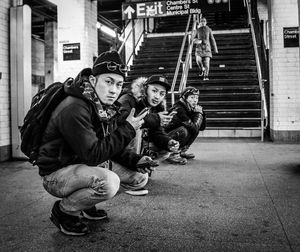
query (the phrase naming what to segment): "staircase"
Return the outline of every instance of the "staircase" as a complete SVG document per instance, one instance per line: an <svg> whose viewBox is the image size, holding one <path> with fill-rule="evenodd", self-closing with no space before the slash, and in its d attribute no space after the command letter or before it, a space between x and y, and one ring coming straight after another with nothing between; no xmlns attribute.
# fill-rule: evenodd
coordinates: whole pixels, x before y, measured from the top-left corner
<svg viewBox="0 0 300 252"><path fill-rule="evenodd" d="M255 58L251 35L248 28L241 29L246 25L241 21L239 28L236 23L234 27L240 30L214 30L214 34L219 50L219 54L213 55L210 66L210 80L204 81L198 75L198 68L196 64L193 50L192 68L189 72L187 85L197 87L200 91L200 96L199 100L207 115L207 129L199 134L200 136L221 137L259 137L261 133L260 131L261 117L261 96L258 82ZM148 34L132 66L127 79L129 81L141 76L147 76L160 73L166 75L167 79L172 82L183 37L183 34L177 33L182 29L177 26L176 33ZM165 32L161 25L156 31ZM177 81L178 86L181 76L180 71ZM170 30L172 26L168 26L166 30ZM172 17L168 20L172 22ZM165 26L168 23L164 21ZM185 51L183 58L185 58Z"/></svg>

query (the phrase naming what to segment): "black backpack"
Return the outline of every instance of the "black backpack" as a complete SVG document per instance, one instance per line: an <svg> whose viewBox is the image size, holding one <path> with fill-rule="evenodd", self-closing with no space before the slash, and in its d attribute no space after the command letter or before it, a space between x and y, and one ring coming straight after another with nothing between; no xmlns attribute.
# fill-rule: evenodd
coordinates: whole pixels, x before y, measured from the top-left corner
<svg viewBox="0 0 300 252"><path fill-rule="evenodd" d="M64 83L59 82L55 82L44 89L38 92L32 99L31 106L24 119L24 124L20 127L21 139L21 151L28 157L30 162L34 165L36 161L44 132L49 121L52 113L58 105L67 95L64 90ZM65 81L68 81L72 78L70 78Z"/></svg>

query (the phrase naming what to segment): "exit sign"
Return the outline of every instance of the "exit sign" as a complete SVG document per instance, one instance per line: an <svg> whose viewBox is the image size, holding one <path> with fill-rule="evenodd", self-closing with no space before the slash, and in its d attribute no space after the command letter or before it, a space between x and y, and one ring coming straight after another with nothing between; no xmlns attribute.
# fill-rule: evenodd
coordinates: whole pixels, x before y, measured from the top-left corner
<svg viewBox="0 0 300 252"><path fill-rule="evenodd" d="M122 4L123 20L142 18L160 17L167 16L179 16L193 14L201 14L200 3L201 0L176 0L172 1L170 0L168 1L160 1L148 2L132 3L128 3Z"/></svg>

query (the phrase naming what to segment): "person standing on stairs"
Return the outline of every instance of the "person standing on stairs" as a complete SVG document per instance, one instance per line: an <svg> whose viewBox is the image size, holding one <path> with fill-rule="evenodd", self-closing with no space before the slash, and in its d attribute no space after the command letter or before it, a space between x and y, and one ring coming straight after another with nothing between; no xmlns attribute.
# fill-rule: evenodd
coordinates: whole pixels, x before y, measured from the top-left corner
<svg viewBox="0 0 300 252"><path fill-rule="evenodd" d="M210 61L212 57L212 48L214 52L214 53L218 53L217 45L211 29L207 26L207 22L206 18L202 17L199 24L198 25L196 35L194 41L196 45L195 53L196 61L197 64L199 68L199 76L203 76L203 80L209 80L208 76L209 74L210 65Z"/></svg>

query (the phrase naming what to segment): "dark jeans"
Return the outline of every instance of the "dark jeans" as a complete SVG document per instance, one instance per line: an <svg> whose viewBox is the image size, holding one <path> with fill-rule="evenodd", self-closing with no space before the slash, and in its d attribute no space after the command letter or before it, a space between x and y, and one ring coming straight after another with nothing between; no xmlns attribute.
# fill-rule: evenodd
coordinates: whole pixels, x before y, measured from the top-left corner
<svg viewBox="0 0 300 252"><path fill-rule="evenodd" d="M186 127L182 126L166 133L173 139L176 140L180 143L180 149L185 150L187 150L197 137L199 132L200 131L194 132L196 133L191 133Z"/></svg>

